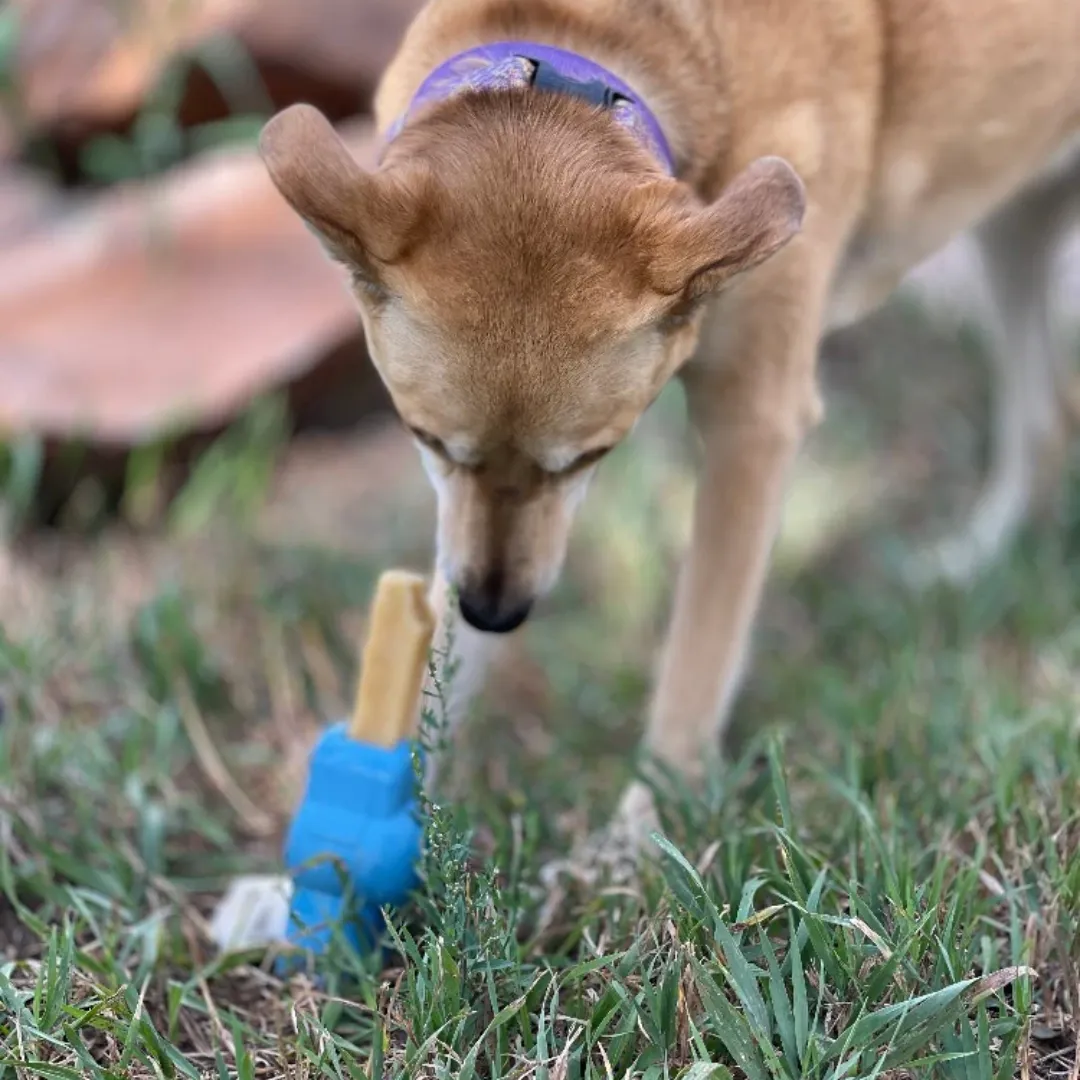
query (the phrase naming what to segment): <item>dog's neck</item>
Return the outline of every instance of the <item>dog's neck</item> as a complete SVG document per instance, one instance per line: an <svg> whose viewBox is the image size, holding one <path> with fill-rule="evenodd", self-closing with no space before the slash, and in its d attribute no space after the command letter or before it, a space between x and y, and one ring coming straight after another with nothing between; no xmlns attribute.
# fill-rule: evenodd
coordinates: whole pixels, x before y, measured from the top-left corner
<svg viewBox="0 0 1080 1080"><path fill-rule="evenodd" d="M387 141L392 142L413 118L428 108L463 93L532 89L536 91L564 94L608 111L614 122L634 137L672 176L677 171L674 156L660 121L639 94L619 77L591 59L577 52L529 41L502 41L471 48L446 60L428 75L403 113L399 115L387 132Z"/></svg>

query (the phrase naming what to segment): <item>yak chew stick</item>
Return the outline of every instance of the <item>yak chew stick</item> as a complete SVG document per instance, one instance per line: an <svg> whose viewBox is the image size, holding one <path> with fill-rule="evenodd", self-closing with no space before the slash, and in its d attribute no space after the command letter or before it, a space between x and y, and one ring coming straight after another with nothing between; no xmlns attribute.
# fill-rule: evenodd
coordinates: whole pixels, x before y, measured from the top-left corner
<svg viewBox="0 0 1080 1080"><path fill-rule="evenodd" d="M427 597L427 585L421 576L404 571L386 571L379 580L371 610L367 641L363 650L361 671L354 711L348 729L351 738L388 749L414 734L420 706L420 695L435 627L435 618Z"/></svg>

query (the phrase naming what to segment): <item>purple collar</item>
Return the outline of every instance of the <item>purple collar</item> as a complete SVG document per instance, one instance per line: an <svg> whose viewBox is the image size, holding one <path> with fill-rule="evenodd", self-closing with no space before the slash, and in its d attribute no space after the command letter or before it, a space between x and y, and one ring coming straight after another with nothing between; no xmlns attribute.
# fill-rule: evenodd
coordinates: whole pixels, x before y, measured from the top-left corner
<svg viewBox="0 0 1080 1080"><path fill-rule="evenodd" d="M573 52L532 42L510 41L479 46L454 56L439 66L426 78L403 115L396 120L387 133L387 141L392 141L420 108L465 92L504 90L531 87L543 90L568 93L610 110L614 120L637 138L663 163L669 173L675 174L675 163L669 144L655 115L629 86L605 68Z"/></svg>

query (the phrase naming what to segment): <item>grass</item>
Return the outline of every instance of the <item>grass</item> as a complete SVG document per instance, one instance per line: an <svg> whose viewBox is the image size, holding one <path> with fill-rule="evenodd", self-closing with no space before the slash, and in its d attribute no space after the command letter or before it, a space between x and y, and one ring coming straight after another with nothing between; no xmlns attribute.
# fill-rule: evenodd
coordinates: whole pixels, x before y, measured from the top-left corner
<svg viewBox="0 0 1080 1080"><path fill-rule="evenodd" d="M761 622L754 673L738 706L727 765L699 796L662 791L666 838L634 887L544 886L541 868L607 814L628 774L673 552L685 530L685 468L669 437L680 403L665 397L653 424L603 472L561 590L526 636L526 653L505 669L462 749L463 795L429 807L423 889L407 909L393 914L384 958L336 953L321 984L303 972L281 983L263 954L213 955L205 920L231 874L276 867L281 832L303 781L305 755L321 723L347 706L364 612L379 568L426 554L409 522L349 553L273 541L254 521L272 444L229 435L196 474L170 536L137 538L118 529L95 539L36 536L12 548L0 643L4 719L0 735L0 1076L729 1078L1076 1077L1080 948L1080 576L1080 492L1073 490L1055 529L1036 529L971 594L911 597L889 580L889 543L912 519L907 492L808 562L782 558ZM879 478L912 444L892 415L896 325L884 324L858 379L833 378L835 426L811 449L815 470L844 476L843 460L863 460ZM950 492L979 455L964 418L924 417L918 441ZM939 341L923 362L938 372L942 348L954 360L934 399L945 408L970 350ZM930 394L913 359L907 395ZM908 343L933 332L897 315ZM610 559L597 559L597 536L617 536ZM796 487L830 490L812 471Z"/></svg>

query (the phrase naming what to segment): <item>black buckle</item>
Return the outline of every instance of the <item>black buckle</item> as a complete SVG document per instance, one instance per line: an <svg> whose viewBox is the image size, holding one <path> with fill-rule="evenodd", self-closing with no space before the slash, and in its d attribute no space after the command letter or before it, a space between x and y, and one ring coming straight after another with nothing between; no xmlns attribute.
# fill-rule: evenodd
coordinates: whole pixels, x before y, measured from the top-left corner
<svg viewBox="0 0 1080 1080"><path fill-rule="evenodd" d="M529 59L534 68L532 86L537 89L555 93L561 93L581 99L592 105L606 109L610 108L620 101L627 100L625 96L599 80L584 82L566 77L546 62Z"/></svg>

